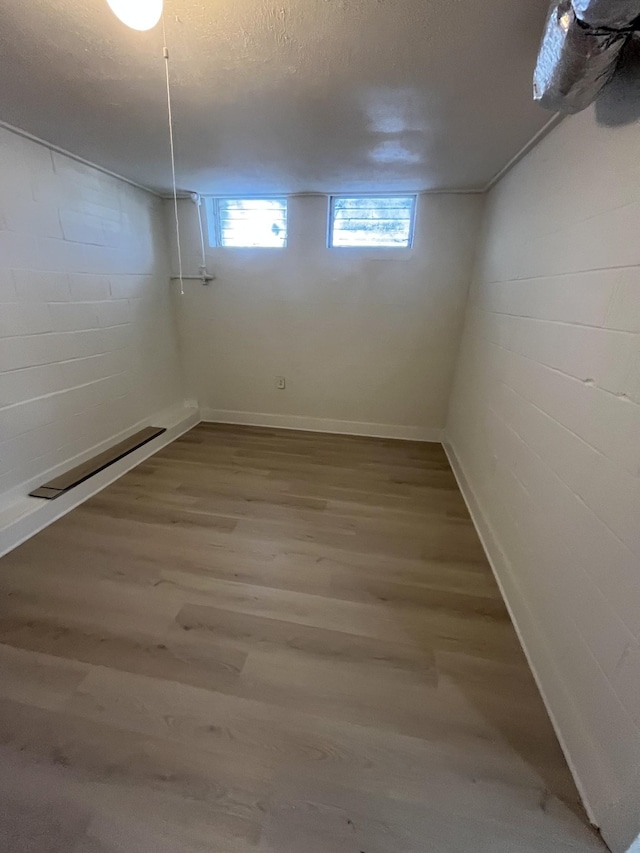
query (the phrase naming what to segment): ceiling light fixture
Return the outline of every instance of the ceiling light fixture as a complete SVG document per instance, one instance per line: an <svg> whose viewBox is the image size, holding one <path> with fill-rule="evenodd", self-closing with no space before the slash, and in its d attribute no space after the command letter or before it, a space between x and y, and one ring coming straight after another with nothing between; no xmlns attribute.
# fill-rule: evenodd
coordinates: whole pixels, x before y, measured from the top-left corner
<svg viewBox="0 0 640 853"><path fill-rule="evenodd" d="M149 30L156 26L160 20L163 9L163 0L107 0L108 5L114 13L124 24L133 29L141 31Z"/></svg>

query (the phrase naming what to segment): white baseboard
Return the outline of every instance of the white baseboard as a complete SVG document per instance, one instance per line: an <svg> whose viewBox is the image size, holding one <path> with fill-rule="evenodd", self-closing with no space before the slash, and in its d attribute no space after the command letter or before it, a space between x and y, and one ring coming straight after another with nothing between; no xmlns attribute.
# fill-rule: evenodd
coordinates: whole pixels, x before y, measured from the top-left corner
<svg viewBox="0 0 640 853"><path fill-rule="evenodd" d="M199 423L200 415L197 408L180 405L154 415L84 452L45 472L21 486L18 497L5 503L0 511L0 556L4 555L112 483L140 463ZM28 496L28 492L42 483L89 459L148 425L166 427L166 432L134 451L54 500L45 500Z"/></svg>
<svg viewBox="0 0 640 853"><path fill-rule="evenodd" d="M526 658L590 821L596 828L598 824L585 787L581 779L563 733L564 726L574 733L583 731L583 725L571 699L567 693L560 673L555 665L552 652L539 625L520 590L512 567L507 556L502 549L453 448L444 436L443 445L455 477L485 552ZM555 709L562 707L565 719L561 727ZM587 745L590 739L584 732L583 742Z"/></svg>
<svg viewBox="0 0 640 853"><path fill-rule="evenodd" d="M328 419L294 415L261 413L203 408L201 412L202 421L206 422L256 426L305 431L418 441L423 442L440 442L442 433L440 429L432 428Z"/></svg>

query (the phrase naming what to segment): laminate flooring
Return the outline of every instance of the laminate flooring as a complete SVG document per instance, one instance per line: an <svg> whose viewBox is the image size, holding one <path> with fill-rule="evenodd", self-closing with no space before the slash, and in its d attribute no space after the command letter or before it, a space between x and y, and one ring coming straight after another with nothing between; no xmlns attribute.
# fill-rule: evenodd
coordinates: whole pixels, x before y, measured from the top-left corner
<svg viewBox="0 0 640 853"><path fill-rule="evenodd" d="M192 430L0 561L0 850L10 853L464 853L572 853L605 849L589 824L441 445L205 424Z"/></svg>

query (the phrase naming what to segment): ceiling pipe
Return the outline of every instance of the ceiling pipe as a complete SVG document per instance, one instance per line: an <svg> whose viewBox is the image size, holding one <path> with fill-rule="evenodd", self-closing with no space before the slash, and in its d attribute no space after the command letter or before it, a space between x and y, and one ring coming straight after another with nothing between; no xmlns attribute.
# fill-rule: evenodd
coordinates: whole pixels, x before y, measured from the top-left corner
<svg viewBox="0 0 640 853"><path fill-rule="evenodd" d="M640 0L573 0L573 8L579 20L591 27L606 27L616 29L623 29L630 26L640 15Z"/></svg>
<svg viewBox="0 0 640 853"><path fill-rule="evenodd" d="M623 48L635 30L634 24L640 13L640 0L555 0L550 7L534 75L534 100L547 109L564 113L575 113L584 109L594 101L614 74ZM609 21L606 25L591 25L588 21Z"/></svg>

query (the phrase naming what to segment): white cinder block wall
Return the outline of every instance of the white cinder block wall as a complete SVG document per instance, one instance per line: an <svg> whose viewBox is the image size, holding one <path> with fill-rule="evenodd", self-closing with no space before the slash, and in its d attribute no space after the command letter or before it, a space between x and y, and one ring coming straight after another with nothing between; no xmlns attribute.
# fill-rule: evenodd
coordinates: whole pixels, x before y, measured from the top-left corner
<svg viewBox="0 0 640 853"><path fill-rule="evenodd" d="M564 121L491 192L449 414L446 440L591 813L614 851L625 850L640 830L637 805L640 798L640 169L637 125L603 129L590 111ZM443 426L483 199L476 196L422 196L414 250L397 254L325 249L326 199L291 198L289 246L285 251L208 249L208 263L218 278L209 288L189 282L182 298L173 287L190 396L199 399L206 417L415 437L436 437ZM149 194L0 129L0 501L24 494L25 484L75 456L134 428L183 399L171 310L160 201ZM181 202L186 273L197 272L199 240L192 204ZM287 391L275 390L274 376L287 376Z"/></svg>
<svg viewBox="0 0 640 853"><path fill-rule="evenodd" d="M414 246L409 250L327 249L327 198L315 196L290 197L288 246L284 249L207 248L208 268L218 277L208 288L189 281L184 297L176 299L190 395L199 400L205 419L438 440L443 429L484 197L476 195L423 195L419 198ZM191 201L180 202L186 271L194 274L200 262L200 244L195 207ZM276 390L275 376L286 377L286 391ZM173 216L173 204L167 203L168 223Z"/></svg>
<svg viewBox="0 0 640 853"><path fill-rule="evenodd" d="M114 438L183 400L174 325L171 312L162 202L154 196L0 128L0 505L25 494L25 485L52 468L103 442Z"/></svg>
<svg viewBox="0 0 640 853"><path fill-rule="evenodd" d="M613 128L598 126L593 109L564 121L491 191L450 410L447 439L476 508L498 574L592 814L614 852L625 850L640 830L640 131L637 124Z"/></svg>

